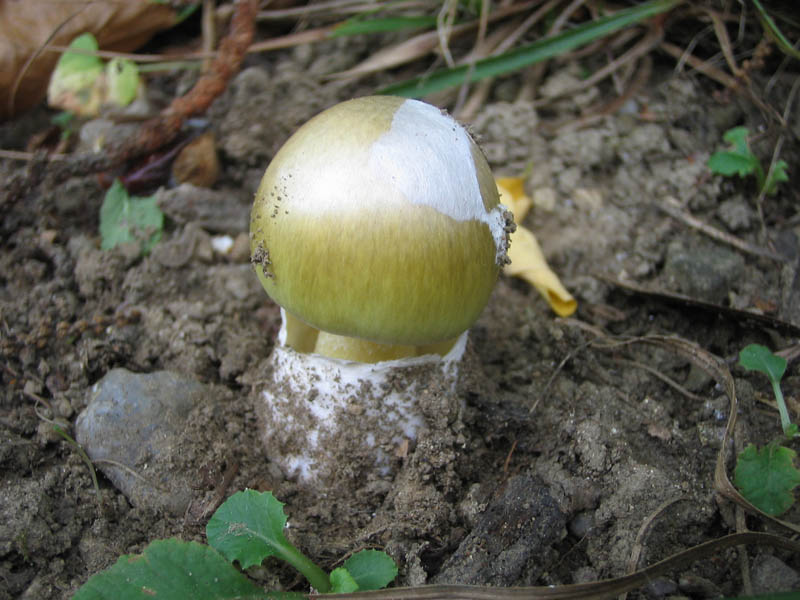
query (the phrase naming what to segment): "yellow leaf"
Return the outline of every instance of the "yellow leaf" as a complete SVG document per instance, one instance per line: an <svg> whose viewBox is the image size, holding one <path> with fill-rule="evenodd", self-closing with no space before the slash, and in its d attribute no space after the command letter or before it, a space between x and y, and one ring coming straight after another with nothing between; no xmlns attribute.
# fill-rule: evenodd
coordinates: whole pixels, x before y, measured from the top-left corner
<svg viewBox="0 0 800 600"><path fill-rule="evenodd" d="M497 178L496 181L501 202L508 207L514 215L518 227L512 235L508 255L512 263L504 267L504 274L511 276L516 276L524 279L534 286L547 301L554 312L563 317L572 315L577 307L577 302L564 287L557 276L548 265L537 240L532 232L519 224L530 209L532 202L529 197L524 194L522 178Z"/></svg>
<svg viewBox="0 0 800 600"><path fill-rule="evenodd" d="M530 210L533 203L530 197L525 194L523 178L518 177L497 177L496 184L502 201L514 215L517 222L521 222Z"/></svg>

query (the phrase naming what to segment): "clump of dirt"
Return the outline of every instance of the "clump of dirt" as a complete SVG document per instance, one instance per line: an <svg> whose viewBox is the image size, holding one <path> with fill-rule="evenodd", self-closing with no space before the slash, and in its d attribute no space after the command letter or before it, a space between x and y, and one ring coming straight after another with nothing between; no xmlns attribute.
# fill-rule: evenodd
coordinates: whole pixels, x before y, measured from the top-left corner
<svg viewBox="0 0 800 600"><path fill-rule="evenodd" d="M219 500L244 487L273 491L287 506L292 541L327 568L362 546L382 546L400 563L399 585L461 580L508 585L546 585L589 581L626 574L638 549L640 566L736 529L732 507L714 495L714 464L729 406L722 389L685 359L664 349L596 343L599 335L636 336L652 333L680 336L730 361L747 342L787 347L786 334L725 315L622 291L608 280L628 279L667 291L678 289L733 308L754 308L799 323L795 265L747 254L707 238L661 209L668 201L754 244L759 240L759 221L746 182L712 177L704 164L730 124L746 120L757 130L759 119L736 104L720 106L692 79L669 76L634 101L648 109L607 117L590 127L545 137L537 131L538 112L530 102L490 101L472 125L498 175L528 173L526 185L537 206L527 222L580 306L577 317L559 321L527 283L503 278L469 338L474 367L454 391L430 388L419 393L428 424L392 479L376 479L330 498L285 477L262 450L254 404L279 324L279 312L263 292L245 255L231 258L210 248L211 221L196 217L170 218L161 247L148 256L98 248L97 217L104 193L93 176L76 177L59 186L45 184L3 207L0 302L2 371L0 398L0 598L66 599L94 573L111 565L120 554L140 552L150 540L172 536L204 541L204 520ZM166 369L227 390L213 402L200 402L186 420L184 464L199 482L188 514L178 518L146 505L134 505L103 476L96 496L87 466L44 418L69 429L86 405L92 385L117 366L142 374ZM352 67L338 40L283 53L243 71L209 113L224 165L216 190L235 214L246 212L268 160L298 125L326 106L367 90L322 80L330 59ZM660 580L646 592L655 596L738 595L742 582L737 549ZM769 392L766 382L734 369L740 397L738 442L770 440L777 432L777 416L758 407ZM797 257L796 190L786 185L763 208L785 256ZM800 567L800 557L757 549L748 555L755 577L777 560L787 584ZM251 574L274 589L299 586L293 574L270 561ZM790 398L800 389L791 371L783 387ZM20 171L24 165L2 161L3 178ZM558 109L569 115L577 109L568 98ZM246 232L227 224L231 237ZM784 518L798 521L797 507ZM41 111L24 120L42 120Z"/></svg>

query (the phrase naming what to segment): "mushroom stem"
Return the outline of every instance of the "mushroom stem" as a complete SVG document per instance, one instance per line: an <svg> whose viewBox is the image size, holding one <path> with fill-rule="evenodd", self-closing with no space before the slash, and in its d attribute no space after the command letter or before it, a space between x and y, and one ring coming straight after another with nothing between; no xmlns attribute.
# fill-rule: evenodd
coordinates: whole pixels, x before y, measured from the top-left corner
<svg viewBox="0 0 800 600"><path fill-rule="evenodd" d="M352 337L342 336L323 331L319 331L314 349L315 353L331 358L368 363L372 363L428 355L434 355L445 356L454 346L458 338L443 341L438 343L420 346L408 345L383 344Z"/></svg>
<svg viewBox="0 0 800 600"><path fill-rule="evenodd" d="M368 363L375 363L383 361L417 356L417 347L410 345L401 345L383 344L356 338L329 333L324 331L319 331L314 352L332 358Z"/></svg>
<svg viewBox="0 0 800 600"><path fill-rule="evenodd" d="M292 339L303 340L305 336L289 330L295 327L306 335L311 328L282 310L283 322L276 346L269 360L268 378L256 407L262 424L262 435L272 461L278 464L288 476L321 489L349 480L363 481L393 476L401 462L402 449L414 443L427 418L418 397L435 388L453 393L466 347L467 331L451 342L449 351L444 356L433 353L370 363L332 358L317 353L298 350L287 342ZM414 347L418 353L424 347Z"/></svg>

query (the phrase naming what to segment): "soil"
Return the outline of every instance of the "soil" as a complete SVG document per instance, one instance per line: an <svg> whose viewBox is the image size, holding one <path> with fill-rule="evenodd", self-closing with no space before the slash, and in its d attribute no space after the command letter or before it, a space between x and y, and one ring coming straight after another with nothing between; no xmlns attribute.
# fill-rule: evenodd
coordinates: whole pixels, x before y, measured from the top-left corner
<svg viewBox="0 0 800 600"><path fill-rule="evenodd" d="M726 233L760 246L763 241L752 182L711 176L705 164L728 128L741 123L758 132L765 123L753 104L739 97L715 98L707 81L665 70L621 112L579 129L547 133L544 124L569 119L606 90L601 87L560 99L543 110L517 97L521 84L513 76L501 82L470 126L498 175L524 174L536 207L524 224L536 232L551 265L580 303L576 316L558 320L528 283L503 277L469 338L469 368L455 393L434 387L419 394L428 425L413 446L397 454L397 476L355 483L347 490L311 490L283 477L263 448L255 406L281 318L252 271L247 252L220 253L212 248L212 236L246 234L249 205L268 160L298 125L337 101L371 92L373 85L328 81L322 75L354 66L363 50L352 40L336 40L248 59L248 64L208 113L221 161L221 176L211 192L180 188L159 192L168 219L162 240L148 257L128 248L99 249L98 216L105 191L94 174L43 184L3 206L0 265L0 378L0 598L68 599L91 575L112 565L120 554L140 552L152 540L174 536L204 542L204 523L219 500L243 488L271 490L286 504L292 540L326 569L361 547L384 547L400 565L399 585L453 582L501 585L556 585L615 577L736 529L733 505L715 494L714 465L730 407L722 387L683 356L644 344L614 345L611 341L652 334L679 336L726 360L736 380L740 414L735 444L764 443L777 436L779 425L767 380L734 366L739 349L752 342L786 349L797 331L768 324L770 317L800 325L797 279L798 187L786 184L763 201L766 232L785 262L760 257L708 237L661 208L675 205ZM52 429L53 422L74 436L74 424L90 400L93 386L115 367L143 374L166 370L200 381L209 391L182 422L180 457L169 468L191 502L184 514L122 494L99 465L99 496L77 448ZM630 596L706 598L743 592L742 552L757 584L783 590L797 585L800 557L768 548L729 549L660 578ZM49 114L42 108L0 128L0 147L23 148L31 132L45 128ZM289 570L270 559L249 574L271 589L305 589ZM702 307L625 290L611 282L618 279L704 301ZM793 179L800 168L796 139L789 136L781 151ZM791 364L782 387L791 404L800 395L800 380ZM546 79L551 93L575 71L569 65ZM763 135L755 151L768 161L775 139ZM25 170L24 162L3 161L3 179ZM769 319L754 323L727 309L755 311ZM753 515L746 522L754 530L770 527ZM783 518L800 521L797 506ZM787 97L780 81L772 94ZM176 81L152 81L172 90Z"/></svg>

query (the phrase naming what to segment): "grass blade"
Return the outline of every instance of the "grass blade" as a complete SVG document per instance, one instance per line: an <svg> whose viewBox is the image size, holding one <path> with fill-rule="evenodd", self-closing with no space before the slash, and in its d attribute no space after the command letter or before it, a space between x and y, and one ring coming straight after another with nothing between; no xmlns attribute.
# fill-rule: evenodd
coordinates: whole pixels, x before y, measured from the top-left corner
<svg viewBox="0 0 800 600"><path fill-rule="evenodd" d="M413 29L427 27L431 27L436 25L436 18L432 16L396 16L394 17L367 19L358 18L349 19L334 27L331 33L331 37L338 37L352 35L391 32L407 29Z"/></svg>
<svg viewBox="0 0 800 600"><path fill-rule="evenodd" d="M512 72L560 55L604 37L628 26L662 13L667 12L682 0L651 0L651 1L578 26L570 30L552 37L543 39L500 55L478 61L472 65L464 65L450 69L445 69L383 88L377 93L397 95L407 97L421 97L451 87L460 85L468 78L472 82Z"/></svg>
<svg viewBox="0 0 800 600"><path fill-rule="evenodd" d="M800 51L794 48L793 46L782 33L774 21L764 8L759 0L753 0L753 3L758 13L759 18L766 33L784 53L800 61Z"/></svg>

